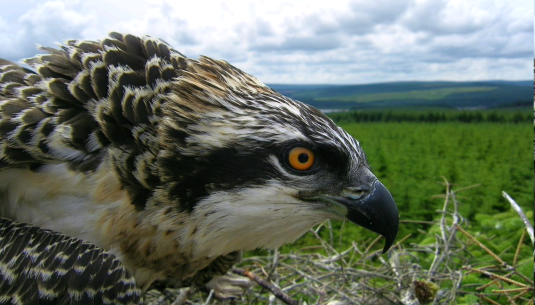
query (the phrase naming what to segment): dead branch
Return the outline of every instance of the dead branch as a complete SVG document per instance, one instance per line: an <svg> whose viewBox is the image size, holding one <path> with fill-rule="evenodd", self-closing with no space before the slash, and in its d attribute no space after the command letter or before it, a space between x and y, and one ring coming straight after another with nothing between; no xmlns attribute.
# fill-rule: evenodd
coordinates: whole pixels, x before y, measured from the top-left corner
<svg viewBox="0 0 535 305"><path fill-rule="evenodd" d="M514 210L518 213L523 222L530 237L532 244L534 244L535 243L534 230L533 226L528 218L525 214L522 209L516 202L516 201L511 198L507 193L503 191L502 193L503 197L507 199L511 205Z"/></svg>
<svg viewBox="0 0 535 305"><path fill-rule="evenodd" d="M291 305L297 305L300 303L297 301L292 299L286 294L277 287L248 271L233 267L232 272L239 275L244 276L254 281L264 288L268 289L272 293L279 299L285 303Z"/></svg>

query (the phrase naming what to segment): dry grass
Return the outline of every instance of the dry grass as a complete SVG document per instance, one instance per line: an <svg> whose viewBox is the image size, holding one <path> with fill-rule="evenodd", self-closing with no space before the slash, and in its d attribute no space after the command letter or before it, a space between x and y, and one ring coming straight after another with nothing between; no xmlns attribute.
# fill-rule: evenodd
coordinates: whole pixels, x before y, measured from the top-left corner
<svg viewBox="0 0 535 305"><path fill-rule="evenodd" d="M266 256L246 257L233 271L257 280L262 283L246 290L239 300L216 300L212 293L200 292L195 289L166 289L163 294L157 291L148 292L145 299L146 304L318 304L340 305L347 304L401 304L405 305L428 304L457 304L456 298L470 293L482 304L534 304L534 278L529 278L516 271L521 246L526 246L522 239L516 242L516 251L513 261L505 261L465 229L466 223L457 210L458 203L457 194L468 188L453 190L448 182L444 179L445 191L443 208L438 212L441 216L435 225L439 227L439 233L420 232L433 236L436 243L428 245L409 244L407 236L398 238L398 242L384 256L371 248L380 238L367 245L354 245L341 252L336 251L331 242L321 239L318 234L319 229L331 229L329 221L311 232L318 238L319 248L310 247L294 253L282 253L272 250ZM483 266L468 265L463 261L467 251L467 243L478 246L495 260L494 264ZM473 288L461 285L462 278L471 273L478 273L486 278L486 283ZM526 231L533 240L533 228L528 221ZM421 257L431 258L426 264L422 263ZM517 210L522 218L523 212ZM514 200L506 197L513 204Z"/></svg>

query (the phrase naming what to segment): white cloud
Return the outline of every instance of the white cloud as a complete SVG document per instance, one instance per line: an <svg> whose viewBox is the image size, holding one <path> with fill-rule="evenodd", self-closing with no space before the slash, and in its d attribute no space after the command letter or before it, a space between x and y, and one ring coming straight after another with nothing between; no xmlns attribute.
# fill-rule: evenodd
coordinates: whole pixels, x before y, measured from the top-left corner
<svg viewBox="0 0 535 305"><path fill-rule="evenodd" d="M56 42L60 42L68 38L76 37L81 35L86 27L90 24L91 16L77 10L75 6L61 1L50 1L38 4L27 11L14 20L11 16L11 22L2 22L0 37L2 43L0 47L0 54L12 60L31 56L36 53L35 46L37 44L51 46Z"/></svg>
<svg viewBox="0 0 535 305"><path fill-rule="evenodd" d="M209 0L186 1L142 0L109 2L104 0L82 1L51 0L16 3L0 0L0 56L12 60L36 54L35 43L51 46L68 38L93 39L103 38L110 30L160 37L191 58L203 55L226 60L269 83L356 83L401 80L429 80L530 79L532 74L533 42L533 4L522 0L509 1L495 0L411 0L389 1L382 0L314 1L237 1Z"/></svg>

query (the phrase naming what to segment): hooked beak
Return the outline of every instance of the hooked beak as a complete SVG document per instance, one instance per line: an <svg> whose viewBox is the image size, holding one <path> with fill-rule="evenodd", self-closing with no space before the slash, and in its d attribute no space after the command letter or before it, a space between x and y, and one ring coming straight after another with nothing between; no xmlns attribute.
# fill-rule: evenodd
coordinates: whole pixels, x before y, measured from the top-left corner
<svg viewBox="0 0 535 305"><path fill-rule="evenodd" d="M365 228L381 235L385 237L385 244L382 253L385 253L393 244L397 235L399 224L399 219L397 207L390 193L386 188L379 180L375 180L369 192L358 199L354 199L343 196L335 200L346 206L348 210L346 217L349 220Z"/></svg>
<svg viewBox="0 0 535 305"><path fill-rule="evenodd" d="M345 217L352 222L385 237L385 244L382 253L385 253L393 244L397 235L399 224L399 217L397 207L390 193L386 188L369 170L365 169L365 179L359 179L358 187L349 187L345 188L340 196L326 195L315 196L315 200L319 199L336 205L345 207L344 211L346 215L340 215Z"/></svg>

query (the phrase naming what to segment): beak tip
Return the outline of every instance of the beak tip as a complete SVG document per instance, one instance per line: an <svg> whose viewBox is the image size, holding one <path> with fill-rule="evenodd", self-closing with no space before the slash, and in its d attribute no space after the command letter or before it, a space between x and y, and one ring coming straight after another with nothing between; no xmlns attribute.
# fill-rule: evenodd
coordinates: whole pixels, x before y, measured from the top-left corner
<svg viewBox="0 0 535 305"><path fill-rule="evenodd" d="M386 253L394 243L399 229L399 216L396 204L390 193L380 181L376 180L374 184L374 191L365 200L348 205L349 209L348 219L355 223L364 227L385 237L385 244L382 253Z"/></svg>
<svg viewBox="0 0 535 305"><path fill-rule="evenodd" d="M383 249L382 254L386 253L390 249L394 243L397 236L398 231L399 227L399 216L397 207L390 193L382 183L376 180L376 189L379 193L378 198L384 205L386 202L388 207L384 207L383 216L385 221L384 228L381 232L385 239L385 243Z"/></svg>
<svg viewBox="0 0 535 305"><path fill-rule="evenodd" d="M397 229L395 234L392 236L384 236L386 240L385 241L384 247L382 251L382 254L384 254L391 248L394 243L395 239L397 235Z"/></svg>

